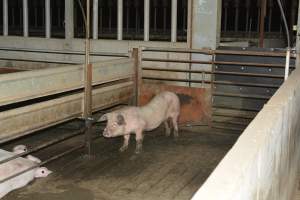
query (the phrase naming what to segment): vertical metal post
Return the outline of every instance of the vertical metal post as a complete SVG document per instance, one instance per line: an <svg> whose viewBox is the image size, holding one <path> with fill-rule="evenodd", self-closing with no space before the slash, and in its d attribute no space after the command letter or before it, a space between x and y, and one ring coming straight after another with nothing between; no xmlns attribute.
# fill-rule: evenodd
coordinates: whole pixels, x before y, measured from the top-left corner
<svg viewBox="0 0 300 200"><path fill-rule="evenodd" d="M163 0L163 31L164 35L166 32L167 18L167 9L168 1L167 0Z"/></svg>
<svg viewBox="0 0 300 200"><path fill-rule="evenodd" d="M92 114L92 66L90 63L90 56L89 58L90 50L90 42L89 38L90 34L90 0L86 0L86 25L85 50L85 55L84 86L84 109L83 113L85 120L86 130L85 137L87 152L88 156L91 156L91 134L92 122L91 118Z"/></svg>
<svg viewBox="0 0 300 200"><path fill-rule="evenodd" d="M123 35L123 0L118 0L117 11L118 9L118 13L117 20L118 18L117 24L118 22L117 33L117 38L118 40L122 40L123 38L122 33Z"/></svg>
<svg viewBox="0 0 300 200"><path fill-rule="evenodd" d="M132 57L134 60L135 76L134 84L135 82L134 91L134 103L132 103L136 106L140 105L139 104L140 85L141 85L140 75L139 54L139 49L137 48L133 48L132 53Z"/></svg>
<svg viewBox="0 0 300 200"><path fill-rule="evenodd" d="M237 0L235 0L235 6L234 4L235 10L235 29L234 27L236 33L237 31L238 33L239 18L239 1Z"/></svg>
<svg viewBox="0 0 300 200"><path fill-rule="evenodd" d="M264 42L264 26L265 22L266 8L266 0L261 0L260 13L260 21L259 36L260 34L259 39L259 47L261 47L262 49Z"/></svg>
<svg viewBox="0 0 300 200"><path fill-rule="evenodd" d="M193 10L192 8L193 4L193 0L188 0L188 3L187 7L188 5L187 27L187 40L188 46L191 50L192 46L192 30L193 20L192 22L193 18L193 12L192 14ZM189 72L188 75L188 79L191 80L191 72ZM192 55L193 54L189 53L189 60L192 60ZM189 70L193 69L192 68L192 63L189 63ZM189 80L188 85L190 87L191 87L191 83Z"/></svg>
<svg viewBox="0 0 300 200"><path fill-rule="evenodd" d="M273 0L269 0L268 3L269 1L268 5L269 9L269 15L268 20L269 18L268 27L268 32L271 32L272 22L272 21L273 5L274 7L273 2Z"/></svg>
<svg viewBox="0 0 300 200"><path fill-rule="evenodd" d="M126 6L126 32L128 35L129 31L129 23L130 23L129 19L130 5L130 1L127 1Z"/></svg>
<svg viewBox="0 0 300 200"><path fill-rule="evenodd" d="M249 16L251 3L250 0L246 0L246 6L245 4L246 8L246 22L245 27L246 25L245 30L247 33L249 30Z"/></svg>
<svg viewBox="0 0 300 200"><path fill-rule="evenodd" d="M65 37L66 39L70 39L74 38L74 0L65 0Z"/></svg>
<svg viewBox="0 0 300 200"><path fill-rule="evenodd" d="M149 24L150 18L149 20L150 16L150 0L144 0L144 41L149 41L149 28L150 24L149 26L150 22Z"/></svg>
<svg viewBox="0 0 300 200"><path fill-rule="evenodd" d="M154 14L153 12L154 20L153 18L154 22L154 33L158 32L157 31L157 9L158 5L157 1L158 0L154 1L153 2L154 6L153 4L154 8Z"/></svg>
<svg viewBox="0 0 300 200"><path fill-rule="evenodd" d="M225 1L224 4L224 32L228 31L227 30L228 18L228 5L229 7L228 1Z"/></svg>
<svg viewBox="0 0 300 200"><path fill-rule="evenodd" d="M28 0L23 0L23 35L24 37L28 37Z"/></svg>
<svg viewBox="0 0 300 200"><path fill-rule="evenodd" d="M171 42L176 42L177 40L177 0L172 0L172 3L171 8L172 6L171 13L171 17L172 15L171 22Z"/></svg>
<svg viewBox="0 0 300 200"><path fill-rule="evenodd" d="M3 0L3 35L6 36L8 35L8 0Z"/></svg>
<svg viewBox="0 0 300 200"><path fill-rule="evenodd" d="M94 40L98 39L98 0L93 0L93 39L96 39Z"/></svg>
<svg viewBox="0 0 300 200"><path fill-rule="evenodd" d="M51 10L50 5L50 0L45 0L45 20L46 34L46 38L50 38L51 36L51 21L50 8Z"/></svg>

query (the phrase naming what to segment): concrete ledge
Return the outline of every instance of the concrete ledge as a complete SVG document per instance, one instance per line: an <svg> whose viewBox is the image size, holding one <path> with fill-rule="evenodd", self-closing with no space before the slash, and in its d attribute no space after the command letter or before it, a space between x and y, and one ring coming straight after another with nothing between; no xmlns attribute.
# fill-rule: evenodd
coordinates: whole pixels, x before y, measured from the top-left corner
<svg viewBox="0 0 300 200"><path fill-rule="evenodd" d="M254 119L240 137L233 147L219 164L215 170L194 196L193 199L226 200L246 200L254 199L267 200L292 199L296 185L300 151L299 140L300 142L300 121L300 70L296 69L286 82L280 88Z"/></svg>

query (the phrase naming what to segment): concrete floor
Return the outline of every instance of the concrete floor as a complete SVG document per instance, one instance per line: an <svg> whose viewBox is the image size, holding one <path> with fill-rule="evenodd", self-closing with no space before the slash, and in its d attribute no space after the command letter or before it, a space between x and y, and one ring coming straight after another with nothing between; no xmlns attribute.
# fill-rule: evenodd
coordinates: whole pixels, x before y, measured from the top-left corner
<svg viewBox="0 0 300 200"><path fill-rule="evenodd" d="M96 139L93 144L93 152L95 156L89 161L84 155L84 149L76 151L60 159L50 163L46 167L55 172L46 178L36 180L25 187L9 194L2 200L36 200L63 200L67 199L78 200L85 200L100 199L115 200L120 199L124 200L141 199L147 200L160 199L166 200L171 199L176 199L181 200L190 199L195 192L203 183L222 158L231 147L237 139L237 135L213 134L213 131L206 128L201 128L197 132L185 131L181 130L179 141L174 141L172 137L168 138L163 135L162 128L146 134L144 141L144 146L143 153L137 156L134 153L135 142L133 136L131 142L130 147L127 152L119 153L118 150L122 142L122 138L107 139L103 138ZM27 144L32 147L47 140L72 132L76 126L67 124L44 131L39 134L20 140L2 147L8 149L17 143ZM42 151L34 155L44 159L82 142L83 137L78 137L71 140ZM94 132L99 133L101 128L96 126Z"/></svg>

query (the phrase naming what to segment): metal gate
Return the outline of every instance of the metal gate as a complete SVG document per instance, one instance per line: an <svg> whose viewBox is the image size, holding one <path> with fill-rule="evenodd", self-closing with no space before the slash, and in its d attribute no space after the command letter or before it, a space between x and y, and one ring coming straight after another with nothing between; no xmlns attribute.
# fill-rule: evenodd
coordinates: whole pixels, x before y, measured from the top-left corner
<svg viewBox="0 0 300 200"><path fill-rule="evenodd" d="M276 91L283 82L284 78L285 56L285 52L281 50L275 49L243 48L231 48L227 47L218 49L215 59L215 65L213 69L214 76L212 97L212 122L214 127L237 130L243 130L261 109L264 105ZM290 67L291 65L290 71L294 69L295 65L295 58L291 58ZM237 51L240 53L235 53Z"/></svg>
<svg viewBox="0 0 300 200"><path fill-rule="evenodd" d="M275 49L234 48L226 48L214 50L203 50L189 49L143 48L141 55L143 78L141 98L143 103L147 102L153 95L153 93L163 90L169 90L177 92L181 96L183 91L190 94L199 94L197 95L190 95L189 98L193 99L194 103L188 105L184 105L186 110L181 118L181 123L200 124L205 124L214 128L235 130L239 132L245 128L268 100L282 84L284 77L285 52ZM290 70L293 70L295 65L295 55L292 54ZM191 113L199 113L197 116Z"/></svg>

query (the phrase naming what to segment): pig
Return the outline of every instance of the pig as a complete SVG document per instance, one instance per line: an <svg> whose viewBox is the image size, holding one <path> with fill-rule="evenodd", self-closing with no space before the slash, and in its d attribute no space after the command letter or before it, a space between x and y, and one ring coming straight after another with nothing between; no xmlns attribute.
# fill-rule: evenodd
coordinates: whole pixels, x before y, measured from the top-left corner
<svg viewBox="0 0 300 200"><path fill-rule="evenodd" d="M16 154L20 154L28 151L28 147L27 149L26 145L17 145L13 147L12 152ZM41 163L41 160L38 158L31 155L27 155L26 158L36 163Z"/></svg>
<svg viewBox="0 0 300 200"><path fill-rule="evenodd" d="M10 177L15 174L19 174L16 176L11 178L0 183L0 199L7 194L12 191L19 188L23 187L36 178L39 178L46 177L53 172L49 170L45 167L40 167L34 162L30 160L22 158L17 158L15 159L7 162L0 165L0 180L3 180ZM5 160L5 157L9 157L13 155L13 153L5 151L0 149L0 154ZM31 170L24 172L23 171L30 168L32 168Z"/></svg>
<svg viewBox="0 0 300 200"><path fill-rule="evenodd" d="M127 150L129 144L130 134L135 134L136 144L136 148L135 153L139 154L142 150L143 135L143 131L150 131L156 128L161 124L164 123L166 136L170 136L171 133L170 120L173 127L173 133L175 138L179 137L178 136L178 119L180 112L180 104L178 96L174 93L168 91L164 91L155 96L147 105L139 107L133 106L127 106L109 113L102 115L98 121L99 122L107 120L107 125L103 132L103 136L108 138L113 137L119 136L123 136L124 140L123 144L119 150L121 152Z"/></svg>

